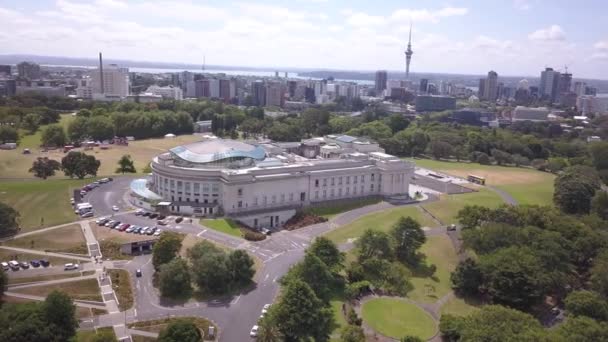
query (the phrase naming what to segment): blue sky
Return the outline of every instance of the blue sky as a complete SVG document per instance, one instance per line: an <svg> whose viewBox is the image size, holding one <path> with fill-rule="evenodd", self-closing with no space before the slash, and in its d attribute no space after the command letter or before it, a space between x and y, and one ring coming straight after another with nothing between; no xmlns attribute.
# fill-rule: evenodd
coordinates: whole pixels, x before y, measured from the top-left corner
<svg viewBox="0 0 608 342"><path fill-rule="evenodd" d="M537 75L546 65L562 70L566 64L575 77L601 78L608 79L608 1L594 0L567 1L563 0L377 1L300 0L284 1L96 0L87 1L68 0L0 0L0 53L19 53L85 57L94 57L99 50L110 58L171 62L199 63L205 54L208 64L267 67L300 67L369 70L381 69L400 70L404 68L404 52L410 20L414 24L412 70L422 72L442 72L482 74L492 69L503 75Z"/></svg>

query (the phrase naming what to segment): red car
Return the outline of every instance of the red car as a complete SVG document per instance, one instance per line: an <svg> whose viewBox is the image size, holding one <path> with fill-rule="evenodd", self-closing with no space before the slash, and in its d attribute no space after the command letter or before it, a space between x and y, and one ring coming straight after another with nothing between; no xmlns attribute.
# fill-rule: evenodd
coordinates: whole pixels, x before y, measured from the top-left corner
<svg viewBox="0 0 608 342"><path fill-rule="evenodd" d="M119 229L120 231L124 231L131 226L129 225L131 224L125 223L121 225Z"/></svg>

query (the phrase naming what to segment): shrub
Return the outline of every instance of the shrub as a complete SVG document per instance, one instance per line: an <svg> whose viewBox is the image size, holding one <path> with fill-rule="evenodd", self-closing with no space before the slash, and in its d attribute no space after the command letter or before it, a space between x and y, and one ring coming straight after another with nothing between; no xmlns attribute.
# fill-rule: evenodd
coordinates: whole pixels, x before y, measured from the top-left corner
<svg viewBox="0 0 608 342"><path fill-rule="evenodd" d="M266 237L266 235L261 233L249 230L245 230L244 234L244 238L249 241L261 241L265 239Z"/></svg>

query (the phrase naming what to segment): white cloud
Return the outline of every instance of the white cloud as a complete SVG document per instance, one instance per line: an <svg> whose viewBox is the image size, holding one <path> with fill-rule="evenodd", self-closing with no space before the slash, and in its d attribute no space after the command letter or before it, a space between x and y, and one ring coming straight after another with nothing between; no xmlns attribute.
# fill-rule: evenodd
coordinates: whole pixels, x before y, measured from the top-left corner
<svg viewBox="0 0 608 342"><path fill-rule="evenodd" d="M594 48L600 50L608 50L608 41L599 41L594 44Z"/></svg>
<svg viewBox="0 0 608 342"><path fill-rule="evenodd" d="M377 26L381 25L385 23L385 19L381 16L375 16L360 12L352 13L346 21L349 24L353 26L366 27L373 26Z"/></svg>
<svg viewBox="0 0 608 342"><path fill-rule="evenodd" d="M608 61L608 53L606 52L599 52L592 54L589 59L589 60L602 61Z"/></svg>
<svg viewBox="0 0 608 342"><path fill-rule="evenodd" d="M513 0L514 6L517 9L526 11L530 9L531 7L530 0Z"/></svg>
<svg viewBox="0 0 608 342"><path fill-rule="evenodd" d="M393 22L407 22L411 21L418 22L429 22L436 23L440 21L440 19L455 16L462 16L468 14L468 9L466 8L445 7L435 11L424 9L399 9L393 12L390 16L390 20Z"/></svg>
<svg viewBox="0 0 608 342"><path fill-rule="evenodd" d="M552 25L546 28L540 29L529 34L528 37L530 40L539 41L562 41L566 39L565 34L562 28L558 25Z"/></svg>

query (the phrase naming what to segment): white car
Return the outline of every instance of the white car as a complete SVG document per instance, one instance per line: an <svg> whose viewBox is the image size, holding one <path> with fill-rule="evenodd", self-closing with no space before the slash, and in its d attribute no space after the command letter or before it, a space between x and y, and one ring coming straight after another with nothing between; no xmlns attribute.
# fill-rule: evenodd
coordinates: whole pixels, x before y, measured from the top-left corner
<svg viewBox="0 0 608 342"><path fill-rule="evenodd" d="M251 330L250 333L250 337L257 337L258 335L259 327L258 325L254 325Z"/></svg>
<svg viewBox="0 0 608 342"><path fill-rule="evenodd" d="M262 310L262 314L266 314L267 313L269 309L271 304L265 304Z"/></svg>
<svg viewBox="0 0 608 342"><path fill-rule="evenodd" d="M154 233L153 232L153 236L160 236L160 235L162 232L162 230L160 229L156 229Z"/></svg>
<svg viewBox="0 0 608 342"><path fill-rule="evenodd" d="M112 210L115 211L119 211L119 207L115 205L113 207L112 205Z"/></svg>
<svg viewBox="0 0 608 342"><path fill-rule="evenodd" d="M80 267L79 266L78 264L68 263L64 265L64 270L76 270Z"/></svg>

